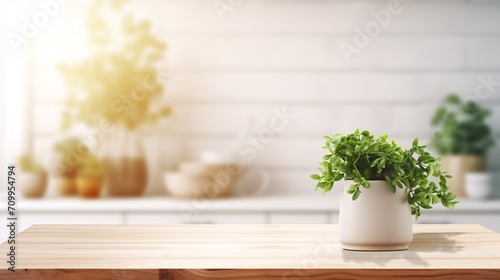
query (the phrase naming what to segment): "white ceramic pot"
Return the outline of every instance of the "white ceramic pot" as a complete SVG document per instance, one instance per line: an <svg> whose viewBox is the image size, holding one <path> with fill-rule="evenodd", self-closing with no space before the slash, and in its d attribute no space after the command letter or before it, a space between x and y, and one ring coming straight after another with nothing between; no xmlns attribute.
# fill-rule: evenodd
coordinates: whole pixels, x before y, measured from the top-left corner
<svg viewBox="0 0 500 280"><path fill-rule="evenodd" d="M476 200L483 200L488 198L491 192L492 188L491 189L492 183L492 178L491 174L487 173L465 173L465 179L466 193L468 198Z"/></svg>
<svg viewBox="0 0 500 280"><path fill-rule="evenodd" d="M18 175L18 184L20 187L22 193L25 197L34 198L44 197L45 192L47 184L47 172L20 172Z"/></svg>
<svg viewBox="0 0 500 280"><path fill-rule="evenodd" d="M372 187L368 189L361 187L361 193L357 200L352 201L352 195L347 193L347 190L353 182L348 180L343 183L340 206L339 219L339 240L344 249L351 250L370 251L381 250L385 251L394 250L404 250L408 248L413 238L412 221L412 217L406 189L396 188L396 193L391 193L388 181L369 181Z"/></svg>

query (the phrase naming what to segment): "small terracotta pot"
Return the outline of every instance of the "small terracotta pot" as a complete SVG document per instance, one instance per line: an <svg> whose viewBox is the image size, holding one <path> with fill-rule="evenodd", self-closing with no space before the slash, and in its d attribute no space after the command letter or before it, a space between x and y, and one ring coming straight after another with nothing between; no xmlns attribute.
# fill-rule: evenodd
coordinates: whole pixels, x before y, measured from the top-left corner
<svg viewBox="0 0 500 280"><path fill-rule="evenodd" d="M71 196L76 195L77 191L76 190L76 181L74 177L56 177L55 179L55 183L57 191L58 191L59 195L64 196Z"/></svg>
<svg viewBox="0 0 500 280"><path fill-rule="evenodd" d="M486 160L485 156L475 155L443 155L442 158L442 170L450 173L453 178L448 180L450 187L450 191L456 195L462 197L466 197L465 179L465 175L468 173L484 172L486 168Z"/></svg>
<svg viewBox="0 0 500 280"><path fill-rule="evenodd" d="M344 249L350 250L369 251L380 251L403 250L407 249L413 238L412 221L411 211L406 189L396 188L396 193L391 193L388 181L368 181L372 186L368 189L360 187L361 195L353 202L352 195L347 193L348 188L353 182L349 180L344 182L342 190L339 217L339 241L342 245Z"/></svg>
<svg viewBox="0 0 500 280"><path fill-rule="evenodd" d="M81 177L77 177L76 180L76 185L77 191L79 196L83 198L96 198L100 196L101 191L103 183L103 178L93 178Z"/></svg>
<svg viewBox="0 0 500 280"><path fill-rule="evenodd" d="M30 198L38 198L42 197L45 193L47 184L47 172L19 172L18 177L19 185L23 196Z"/></svg>

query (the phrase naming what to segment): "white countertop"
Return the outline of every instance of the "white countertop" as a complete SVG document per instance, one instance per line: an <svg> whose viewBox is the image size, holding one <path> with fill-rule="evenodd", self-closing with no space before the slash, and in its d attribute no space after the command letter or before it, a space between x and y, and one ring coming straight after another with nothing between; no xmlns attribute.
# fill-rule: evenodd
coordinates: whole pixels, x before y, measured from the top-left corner
<svg viewBox="0 0 500 280"><path fill-rule="evenodd" d="M67 211L90 212L126 212L130 211L139 212L177 212L186 209L197 209L210 212L229 211L262 212L272 211L279 212L297 212L312 211L337 212L339 208L339 198L334 195L301 195L295 194L281 195L277 194L253 197L235 197L207 200L185 200L164 196L129 198L113 198L83 199L76 197L67 198L61 197L34 199L20 198L16 207L20 213L27 212L54 212ZM500 212L500 200L492 200L480 201L462 200L452 212ZM431 211L447 211L440 205L436 205Z"/></svg>

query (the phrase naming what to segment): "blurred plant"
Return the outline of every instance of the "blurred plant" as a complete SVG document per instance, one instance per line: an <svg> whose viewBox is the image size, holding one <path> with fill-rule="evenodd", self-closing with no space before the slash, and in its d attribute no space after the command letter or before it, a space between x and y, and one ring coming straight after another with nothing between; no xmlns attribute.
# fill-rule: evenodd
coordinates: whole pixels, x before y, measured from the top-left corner
<svg viewBox="0 0 500 280"><path fill-rule="evenodd" d="M161 60L166 45L151 34L149 21L134 21L132 15L120 13L124 1L94 1L86 22L90 44L91 54L84 60L79 63L71 65L66 64L60 65L60 70L72 91L66 103L66 109L63 113L63 122L61 128L66 131L73 123L80 121L91 126L95 126L103 119L115 124L121 124L128 129L134 129L142 123L153 122L162 117L170 115L171 108L167 106L159 106L154 101L163 93L163 88L157 79L157 71L153 68L153 64ZM107 6L118 16L118 26L114 27L112 19L102 14ZM157 107L154 111L153 106Z"/></svg>
<svg viewBox="0 0 500 280"><path fill-rule="evenodd" d="M105 174L105 169L103 164L96 155L92 154L87 154L83 159L77 173L78 177L93 178L103 178Z"/></svg>
<svg viewBox="0 0 500 280"><path fill-rule="evenodd" d="M63 154L68 152L69 151L75 151L82 156L85 156L89 151L88 147L78 138L76 137L69 137L67 138L56 143L55 142L54 149L55 151Z"/></svg>
<svg viewBox="0 0 500 280"><path fill-rule="evenodd" d="M56 163L58 166L54 169L56 174L55 175L66 177L74 177L76 174L80 165L83 160L89 153L89 148L79 139L75 137L69 137L57 143L54 146L54 150L59 156L59 162Z"/></svg>
<svg viewBox="0 0 500 280"><path fill-rule="evenodd" d="M440 154L466 154L483 155L494 143L490 127L486 124L485 120L490 115L490 111L482 107L477 103L473 101L463 102L457 94L450 94L443 100L442 104L437 110L432 120L432 125L438 129L433 138L432 145Z"/></svg>
<svg viewBox="0 0 500 280"><path fill-rule="evenodd" d="M27 154L22 154L18 160L19 167L21 171L35 173L45 173L46 171L45 169L40 163L36 162L32 156Z"/></svg>

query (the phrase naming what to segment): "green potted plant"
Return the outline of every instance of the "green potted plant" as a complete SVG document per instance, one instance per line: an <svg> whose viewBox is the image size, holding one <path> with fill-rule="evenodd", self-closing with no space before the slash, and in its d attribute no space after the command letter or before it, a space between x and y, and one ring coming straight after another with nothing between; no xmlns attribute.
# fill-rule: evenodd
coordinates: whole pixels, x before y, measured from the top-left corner
<svg viewBox="0 0 500 280"><path fill-rule="evenodd" d="M78 170L84 158L88 155L89 151L88 147L76 137L68 137L54 144L54 151L52 163L52 171L55 181L56 189L60 195L65 196L75 195L77 191L76 186L76 181L75 181Z"/></svg>
<svg viewBox="0 0 500 280"><path fill-rule="evenodd" d="M170 106L161 105L160 99L164 89L158 79L158 72L153 66L161 60L165 49L165 44L151 33L149 20L134 20L133 15L123 13L121 1L94 1L87 19L89 46L88 44L89 55L78 63L61 65L60 70L72 91L66 103L66 109L63 113L62 129L68 129L76 122L81 122L90 127L99 129L103 136L96 148L106 167L108 193L112 196L141 196L146 187L147 171L145 156L140 136L136 131L142 125L155 122L161 118L170 115ZM116 19L117 25L107 24L113 21L109 18ZM107 12L105 17L102 12Z"/></svg>
<svg viewBox="0 0 500 280"><path fill-rule="evenodd" d="M486 118L490 115L490 111L473 101L463 102L460 97L455 94L449 94L443 101L441 105L437 110L432 120L432 124L436 129L431 146L442 155L443 161L443 170L448 172L454 177L449 181L452 191L459 196L466 196L465 187L464 183L466 174L472 172L484 172L486 168L486 152L494 143L490 127L486 122Z"/></svg>
<svg viewBox="0 0 500 280"><path fill-rule="evenodd" d="M455 195L448 191L447 179L451 177L440 170L439 159L432 156L426 150L426 146L419 146L418 139L414 140L411 149L404 149L394 141L389 141L387 134L376 138L367 131L356 130L354 133L343 136L337 133L333 137L325 136L326 144L323 148L328 151L320 163L319 174L312 174L311 178L318 181L315 189L320 189L325 193L332 189L334 182L345 180L342 190L339 218L339 226L340 230L339 239L345 249L358 250L402 250L407 249L413 237L412 228L412 214L417 220L421 213L422 209L430 209L435 204L439 202L449 209L456 205ZM436 176L439 180L439 184L428 179Z"/></svg>
<svg viewBox="0 0 500 280"><path fill-rule="evenodd" d="M44 167L40 163L36 162L32 156L27 154L23 154L18 160L19 171L18 175L19 185L22 193L25 197L34 198L38 198L43 196L46 190L47 182L47 173Z"/></svg>
<svg viewBox="0 0 500 280"><path fill-rule="evenodd" d="M105 174L104 167L100 160L95 154L89 154L83 158L82 162L78 170L76 178L76 186L78 195L83 198L95 198L100 196Z"/></svg>

